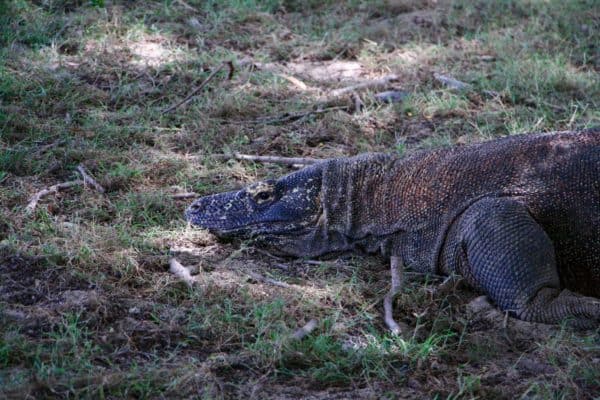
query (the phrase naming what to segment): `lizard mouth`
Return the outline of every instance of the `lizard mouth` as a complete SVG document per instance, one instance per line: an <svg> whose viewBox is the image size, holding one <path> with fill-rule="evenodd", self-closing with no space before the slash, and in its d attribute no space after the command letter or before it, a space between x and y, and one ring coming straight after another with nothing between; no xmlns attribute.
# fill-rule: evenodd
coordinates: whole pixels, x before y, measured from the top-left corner
<svg viewBox="0 0 600 400"><path fill-rule="evenodd" d="M250 224L240 228L233 228L229 229L223 228L208 228L209 232L220 238L226 238L243 237L252 239L263 238L265 239L271 237L284 236L304 233L308 231L308 224L297 224L299 223L290 224L289 221L272 221L268 223L260 223ZM274 223L278 226L273 226Z"/></svg>
<svg viewBox="0 0 600 400"><path fill-rule="evenodd" d="M191 224L206 230L220 238L229 239L236 238L266 240L276 240L282 237L286 237L301 236L311 232L318 225L323 210L319 208L319 211L308 218L298 221L291 221L287 219L261 221L250 223L240 226L206 226L201 223Z"/></svg>

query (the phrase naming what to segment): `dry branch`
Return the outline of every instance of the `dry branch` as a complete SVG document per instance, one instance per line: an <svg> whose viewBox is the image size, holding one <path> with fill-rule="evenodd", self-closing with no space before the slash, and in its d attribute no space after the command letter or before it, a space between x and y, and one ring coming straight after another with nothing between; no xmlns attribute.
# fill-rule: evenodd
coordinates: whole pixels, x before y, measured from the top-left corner
<svg viewBox="0 0 600 400"><path fill-rule="evenodd" d="M309 88L306 84L299 79L292 76L280 73L277 75L291 83L295 86L302 90L308 90Z"/></svg>
<svg viewBox="0 0 600 400"><path fill-rule="evenodd" d="M246 154L234 153L230 155L225 154L223 155L217 155L218 158L227 159L233 159L266 163L271 163L287 165L309 165L317 163L322 160L311 158L291 157L269 156L250 155Z"/></svg>
<svg viewBox="0 0 600 400"><path fill-rule="evenodd" d="M48 144L42 145L36 150L34 154L38 156L43 154L49 150L55 147L61 146L67 142L66 140L59 140Z"/></svg>
<svg viewBox="0 0 600 400"><path fill-rule="evenodd" d="M186 192L182 193L178 193L171 195L171 198L175 199L173 200L178 200L194 198L199 197L199 194L198 194L194 192Z"/></svg>
<svg viewBox="0 0 600 400"><path fill-rule="evenodd" d="M226 66L229 68L228 78L226 79L231 80L233 76L235 70L232 61L225 61L211 72L207 78L196 88L187 96L179 102L163 110L162 114L168 113L174 110L180 106L185 104L192 100L213 78L219 72Z"/></svg>
<svg viewBox="0 0 600 400"><path fill-rule="evenodd" d="M461 90L467 89L471 87L472 86L468 84L460 81L452 77L437 73L434 73L433 75L435 79L444 85L452 89Z"/></svg>
<svg viewBox="0 0 600 400"><path fill-rule="evenodd" d="M353 92L351 95L352 99L354 103L354 112L361 112L364 107L364 103L361 98L359 94L357 92Z"/></svg>
<svg viewBox="0 0 600 400"><path fill-rule="evenodd" d="M39 201L44 197L51 194L57 193L61 190L67 189L75 186L84 185L84 180L75 180L54 185L40 191L33 195L25 209L26 214L31 214L35 209Z"/></svg>
<svg viewBox="0 0 600 400"><path fill-rule="evenodd" d="M290 286L289 284L281 281L266 277L262 275L252 271L249 271L248 274L251 278L258 282L266 283L275 286L285 288L289 288Z"/></svg>
<svg viewBox="0 0 600 400"><path fill-rule="evenodd" d="M331 107L320 109L311 110L297 113L285 113L281 116L265 118L261 118L254 121L254 123L271 124L276 124L294 121L303 119L311 115L324 114L331 111L345 110L346 111L351 108L348 106L334 106L336 107Z"/></svg>
<svg viewBox="0 0 600 400"><path fill-rule="evenodd" d="M249 250L252 252L258 253L266 256L275 260L282 262L286 261L285 260L284 258L277 256L265 250L257 248L248 248L245 250Z"/></svg>
<svg viewBox="0 0 600 400"><path fill-rule="evenodd" d="M301 340L308 335L317 327L318 322L316 319L312 319L302 327L295 331L293 335L292 334L292 339L299 340Z"/></svg>
<svg viewBox="0 0 600 400"><path fill-rule="evenodd" d="M187 3L185 1L181 0L175 0L175 4L176 3L180 5L184 8L188 10L188 11L197 12L198 12L198 10Z"/></svg>
<svg viewBox="0 0 600 400"><path fill-rule="evenodd" d="M384 87L394 81L396 81L400 78L397 75L393 74L381 78L372 80L349 86L341 88L336 89L331 92L331 96L336 97L344 95L356 91Z"/></svg>
<svg viewBox="0 0 600 400"><path fill-rule="evenodd" d="M81 164L76 167L77 171L81 174L83 178L84 184L92 186L94 189L101 193L105 193L106 192L104 188L86 171L84 166Z"/></svg>
<svg viewBox="0 0 600 400"><path fill-rule="evenodd" d="M196 278L191 275L189 270L174 258L169 259L170 272L172 273L178 278L184 282L190 287L193 287L196 282Z"/></svg>
<svg viewBox="0 0 600 400"><path fill-rule="evenodd" d="M482 93L487 96L491 98L496 99L501 97L501 93L491 90L483 90ZM565 111L566 109L562 107L558 106L555 107L559 107L558 111Z"/></svg>

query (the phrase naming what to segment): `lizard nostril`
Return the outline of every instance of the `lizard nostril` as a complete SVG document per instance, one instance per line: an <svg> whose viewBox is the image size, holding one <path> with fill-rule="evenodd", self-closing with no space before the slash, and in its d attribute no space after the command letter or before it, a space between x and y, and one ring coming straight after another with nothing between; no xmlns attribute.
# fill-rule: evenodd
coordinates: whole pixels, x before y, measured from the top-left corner
<svg viewBox="0 0 600 400"><path fill-rule="evenodd" d="M198 212L202 210L204 208L198 203L194 203L189 206L189 209L194 212Z"/></svg>

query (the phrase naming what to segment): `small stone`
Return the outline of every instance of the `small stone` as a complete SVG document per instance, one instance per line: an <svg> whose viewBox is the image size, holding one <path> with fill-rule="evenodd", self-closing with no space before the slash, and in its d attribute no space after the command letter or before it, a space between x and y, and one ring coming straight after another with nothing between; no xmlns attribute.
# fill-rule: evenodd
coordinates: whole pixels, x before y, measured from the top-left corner
<svg viewBox="0 0 600 400"><path fill-rule="evenodd" d="M392 90L393 91L386 91L378 93L374 95L375 100L385 103L396 103L401 102L408 96L408 92Z"/></svg>
<svg viewBox="0 0 600 400"><path fill-rule="evenodd" d="M420 390L422 388L422 384L417 380L413 378L409 378L407 382L407 386L412 389L416 390Z"/></svg>
<svg viewBox="0 0 600 400"><path fill-rule="evenodd" d="M203 26L197 18L193 17L187 20L187 24L193 29L198 31L202 31L203 30Z"/></svg>
<svg viewBox="0 0 600 400"><path fill-rule="evenodd" d="M481 61L486 62L490 62L495 61L495 57L490 55L481 55L477 58Z"/></svg>
<svg viewBox="0 0 600 400"><path fill-rule="evenodd" d="M467 306L467 310L471 313L476 314L483 312L484 310L488 310L493 308L493 307L487 298L487 296L480 296L469 302Z"/></svg>

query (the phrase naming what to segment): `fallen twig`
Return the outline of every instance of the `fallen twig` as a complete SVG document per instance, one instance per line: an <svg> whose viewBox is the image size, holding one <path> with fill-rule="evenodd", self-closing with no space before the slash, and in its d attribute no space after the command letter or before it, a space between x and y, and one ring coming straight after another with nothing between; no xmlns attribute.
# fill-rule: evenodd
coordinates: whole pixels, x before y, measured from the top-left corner
<svg viewBox="0 0 600 400"><path fill-rule="evenodd" d="M351 108L348 106L338 106L334 107L327 107L329 108L311 110L297 113L285 113L282 115L277 117L263 118L258 119L254 121L254 123L271 124L279 123L283 123L297 120L305 118L311 115L323 114L328 112L342 110L348 110Z"/></svg>
<svg viewBox="0 0 600 400"><path fill-rule="evenodd" d="M189 270L180 263L174 258L169 259L170 272L172 273L178 278L184 282L190 287L193 287L197 282L196 278L191 275Z"/></svg>
<svg viewBox="0 0 600 400"><path fill-rule="evenodd" d="M312 319L302 327L296 330L292 336L292 339L297 340L301 340L308 335L317 327L318 323L317 319Z"/></svg>
<svg viewBox="0 0 600 400"><path fill-rule="evenodd" d="M291 83L297 87L302 90L308 90L309 88L306 84L299 79L292 76L280 73L277 75Z"/></svg>
<svg viewBox="0 0 600 400"><path fill-rule="evenodd" d="M248 248L245 250L249 250L252 252L258 253L266 256L275 260L283 262L285 259L281 257L275 255L265 250L254 247L252 248Z"/></svg>
<svg viewBox="0 0 600 400"><path fill-rule="evenodd" d="M244 57L237 63L239 67L243 68L244 67L248 67L252 69L276 73L281 73L284 68L280 65L275 63L262 63L254 60L250 57Z"/></svg>
<svg viewBox="0 0 600 400"><path fill-rule="evenodd" d="M476 59L483 62L492 62L496 60L496 59L494 56L490 55L479 55L481 56L477 56Z"/></svg>
<svg viewBox="0 0 600 400"><path fill-rule="evenodd" d="M452 77L437 73L432 74L436 80L437 80L444 85L452 89L461 90L467 89L471 87L471 85L460 81Z"/></svg>
<svg viewBox="0 0 600 400"><path fill-rule="evenodd" d="M288 165L309 165L317 163L322 160L311 158L291 157L269 156L250 155L246 154L234 153L230 155L217 155L217 158L229 159L234 158L232 159L251 161L266 163L272 163Z"/></svg>
<svg viewBox="0 0 600 400"><path fill-rule="evenodd" d="M54 185L40 191L33 195L25 209L26 214L31 214L35 209L39 201L44 197L51 194L58 193L58 191L70 188L74 186L84 185L84 180L75 180Z"/></svg>
<svg viewBox="0 0 600 400"><path fill-rule="evenodd" d="M187 3L185 1L181 0L175 0L175 4L176 3L180 5L184 8L188 10L188 11L197 12L198 12L198 10Z"/></svg>
<svg viewBox="0 0 600 400"><path fill-rule="evenodd" d="M464 281L463 277L456 275L450 275L445 278L443 282L437 286L434 290L433 294L437 296L444 296L449 294L457 289Z"/></svg>
<svg viewBox="0 0 600 400"><path fill-rule="evenodd" d="M183 193L178 193L171 195L171 198L175 199L173 200L178 200L194 198L199 197L200 195L194 192L185 192Z"/></svg>
<svg viewBox="0 0 600 400"><path fill-rule="evenodd" d="M499 92L491 90L483 90L482 93L489 97L494 98L500 98L501 96L501 94Z"/></svg>
<svg viewBox="0 0 600 400"><path fill-rule="evenodd" d="M312 260L308 259L306 260L302 260L302 263L310 265L315 265L319 266L324 265L322 264L326 262L324 261L316 260Z"/></svg>
<svg viewBox="0 0 600 400"><path fill-rule="evenodd" d="M84 184L92 186L94 189L101 193L105 193L105 189L86 171L84 166L81 164L76 167L77 171L81 174L83 178Z"/></svg>
<svg viewBox="0 0 600 400"><path fill-rule="evenodd" d="M361 112L364 107L364 103L361 98L359 94L357 92L353 92L351 96L354 103L354 112Z"/></svg>
<svg viewBox="0 0 600 400"><path fill-rule="evenodd" d="M225 61L211 72L207 78L196 88L187 96L182 100L175 104L163 110L162 114L168 113L174 110L180 106L185 104L189 102L194 97L214 78L214 76L226 66L229 68L228 80L232 79L235 70L232 61Z"/></svg>
<svg viewBox="0 0 600 400"><path fill-rule="evenodd" d="M290 286L289 284L281 281L266 277L262 275L252 271L249 271L248 274L251 278L259 282L267 283L268 284L279 287L285 288L289 288Z"/></svg>
<svg viewBox="0 0 600 400"><path fill-rule="evenodd" d="M393 74L393 75L384 76L384 77L345 87L336 89L331 92L331 96L336 97L350 93L356 91L376 88L380 87L384 87L390 83L399 79L397 75Z"/></svg>
<svg viewBox="0 0 600 400"><path fill-rule="evenodd" d="M55 147L60 146L66 143L68 141L64 140L59 140L45 145L41 145L35 152L34 154L37 156L41 155L47 151Z"/></svg>

